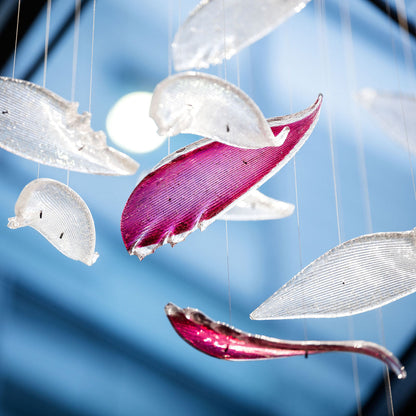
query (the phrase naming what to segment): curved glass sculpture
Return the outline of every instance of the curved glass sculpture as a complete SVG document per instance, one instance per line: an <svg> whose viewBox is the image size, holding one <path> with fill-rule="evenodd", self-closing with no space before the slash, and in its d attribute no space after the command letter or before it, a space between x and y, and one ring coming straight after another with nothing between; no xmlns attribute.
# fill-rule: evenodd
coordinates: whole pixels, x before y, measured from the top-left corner
<svg viewBox="0 0 416 416"><path fill-rule="evenodd" d="M250 192L243 198L239 199L233 207L222 214L217 218L219 219L231 221L247 221L272 220L284 218L290 216L293 212L295 208L293 204L288 203L271 198L263 194L258 189Z"/></svg>
<svg viewBox="0 0 416 416"><path fill-rule="evenodd" d="M159 135L172 136L182 133L190 133L206 137L229 145L247 148L259 148L269 146L281 146L287 135L287 130L283 130L275 137L270 130L269 126L261 111L249 96L237 87L218 77L208 74L193 72L187 72L170 76L158 84L154 90L149 113L156 123Z"/></svg>
<svg viewBox="0 0 416 416"><path fill-rule="evenodd" d="M130 175L135 173L139 165L132 159L126 155L112 148L107 146L105 134L101 131L96 132L91 129L90 122L90 113L77 114L78 103L68 102L53 92L27 81L4 77L0 77L0 147L19 156L39 163L64 169L86 173L108 175Z"/></svg>
<svg viewBox="0 0 416 416"><path fill-rule="evenodd" d="M311 133L318 119L323 96L319 96L315 103L304 111L288 116L274 118L269 120L270 129L276 135L286 128L291 130L282 146L257 149L243 149L204 139L194 143L172 154L163 160L146 176L138 184L130 196L124 208L121 220L121 232L125 246L131 255L136 255L141 259L152 253L160 246L167 243L173 245L183 240L197 228L203 230L216 219L218 215L231 208L240 198L244 198L248 192L256 189L285 165L303 145Z"/></svg>
<svg viewBox="0 0 416 416"><path fill-rule="evenodd" d="M262 38L290 17L303 9L310 0L258 0L254 2L250 0L203 0L180 27L174 38L172 45L173 60L176 71L181 71L193 68L205 68L212 64L219 64L224 58L229 59L240 50Z"/></svg>
<svg viewBox="0 0 416 416"><path fill-rule="evenodd" d="M416 114L416 101L415 96L398 93L383 92L368 88L365 88L359 92L357 96L359 101L370 113L377 121L385 132L394 140L402 146L405 150L409 150L416 155L416 120L414 115Z"/></svg>
<svg viewBox="0 0 416 416"><path fill-rule="evenodd" d="M170 322L179 336L196 349L206 354L220 359L236 361L267 359L316 354L327 352L348 352L366 355L378 359L384 363L401 379L405 378L407 374L401 363L390 351L379 345L371 342L361 341L292 341L251 334L232 327L224 323L215 321L196 309L190 308L182 309L169 302L165 307L166 314Z"/></svg>
<svg viewBox="0 0 416 416"><path fill-rule="evenodd" d="M329 251L310 264L277 291L254 311L250 315L251 319L329 318L351 315L374 309L401 298L416 291L416 229L405 232L396 232L369 234L348 241Z"/></svg>
<svg viewBox="0 0 416 416"><path fill-rule="evenodd" d="M66 185L51 179L41 178L30 182L21 192L15 206L15 217L9 219L8 227L14 229L29 226L35 229L41 234L59 251L71 259L80 261L88 265L92 265L98 257L98 253L94 252L96 239L94 222L88 207L78 194Z"/></svg>

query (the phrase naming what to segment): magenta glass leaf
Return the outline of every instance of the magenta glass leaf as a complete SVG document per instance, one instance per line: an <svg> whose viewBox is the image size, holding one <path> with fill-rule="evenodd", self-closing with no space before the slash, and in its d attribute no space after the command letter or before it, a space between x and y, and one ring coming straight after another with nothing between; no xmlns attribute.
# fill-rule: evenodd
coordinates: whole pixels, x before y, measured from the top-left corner
<svg viewBox="0 0 416 416"><path fill-rule="evenodd" d="M160 162L136 187L128 199L121 218L121 231L124 243L130 254L136 255L141 259L152 253L160 246L167 243L173 245L183 240L198 227L203 230L221 213L228 209L248 192L257 188L285 165L303 145L311 133L318 119L322 100L321 94L314 104L304 111L287 116L268 119L269 125L274 135L278 134L284 129L289 132L282 146L256 149L244 149L205 139L196 142L172 154Z"/></svg>
<svg viewBox="0 0 416 416"><path fill-rule="evenodd" d="M176 331L185 341L198 350L206 354L220 359L237 361L246 360L266 359L316 354L327 352L347 352L363 354L381 360L401 379L406 377L406 371L398 359L387 349L375 343L363 341L292 341L251 334L232 327L224 323L214 321L198 310L191 308L182 309L170 303L165 306L165 311L170 322Z"/></svg>

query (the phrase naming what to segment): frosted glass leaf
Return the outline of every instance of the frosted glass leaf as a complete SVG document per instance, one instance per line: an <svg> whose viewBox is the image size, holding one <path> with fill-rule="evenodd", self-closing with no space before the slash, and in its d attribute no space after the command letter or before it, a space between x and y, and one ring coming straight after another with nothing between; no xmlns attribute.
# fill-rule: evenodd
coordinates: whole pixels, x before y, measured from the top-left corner
<svg viewBox="0 0 416 416"><path fill-rule="evenodd" d="M352 239L332 249L311 263L276 292L262 304L249 316L253 319L330 318L351 315L374 309L406 296L416 291L416 230L404 232L396 232L369 234Z"/></svg>
<svg viewBox="0 0 416 416"><path fill-rule="evenodd" d="M95 251L95 229L92 216L86 204L77 193L67 186L57 181L51 179L41 178L30 182L21 192L15 206L15 217L9 219L8 227L14 229L29 226L35 229L47 239L52 245L69 258L80 261L91 266L99 256Z"/></svg>
<svg viewBox="0 0 416 416"><path fill-rule="evenodd" d="M240 50L262 38L290 17L303 9L310 0L255 0L203 0L180 27L174 38L172 45L173 60L176 71L181 71L193 68L205 68L212 64L219 64L224 58L229 59Z"/></svg>
<svg viewBox="0 0 416 416"><path fill-rule="evenodd" d="M283 130L276 138L272 133L266 120L258 107L245 93L235 86L218 77L202 73L188 72L170 76L158 84L154 90L149 113L157 125L159 135L173 136L182 133L190 133L206 137L229 145L247 148L259 148L269 146L281 146L287 135L287 130Z"/></svg>
<svg viewBox="0 0 416 416"><path fill-rule="evenodd" d="M196 142L170 155L163 160L144 178L138 184L130 196L124 208L121 220L121 232L125 246L131 255L136 255L141 259L152 253L163 244L169 243L173 246L184 239L197 228L204 229L216 219L219 214L230 208L249 192L256 189L285 165L303 145L311 133L318 119L323 96L319 96L315 103L304 111L288 116L274 118L269 120L271 131L276 135L286 128L291 128L286 140L281 147L268 147L260 149L244 149L205 139Z"/></svg>
<svg viewBox="0 0 416 416"><path fill-rule="evenodd" d="M409 148L412 153L416 155L416 121L415 117L416 111L416 99L414 96L396 93L390 93L377 91L369 88L367 88L360 91L358 95L358 100L371 114L378 122L388 135L398 143L407 151L409 142Z"/></svg>
<svg viewBox="0 0 416 416"><path fill-rule="evenodd" d="M126 155L106 145L106 137L102 131L95 132L90 128L90 113L77 114L78 103L68 102L56 94L31 82L4 77L0 77L0 147L19 156L47 165L79 172L108 175L130 175L136 172L138 165L135 161Z"/></svg>
<svg viewBox="0 0 416 416"><path fill-rule="evenodd" d="M220 215L218 219L233 221L246 221L269 220L280 219L291 215L295 209L294 205L271 198L263 194L258 189L250 192L243 198L239 199L235 205L229 210Z"/></svg>
<svg viewBox="0 0 416 416"><path fill-rule="evenodd" d="M398 359L387 349L375 343L363 341L292 341L251 334L232 327L224 323L214 321L197 309L189 308L182 309L169 302L164 308L167 316L178 335L196 349L208 355L221 359L235 361L240 361L279 358L304 355L305 356L327 352L348 352L366 355L378 359L383 362L401 379L406 377L406 371Z"/></svg>

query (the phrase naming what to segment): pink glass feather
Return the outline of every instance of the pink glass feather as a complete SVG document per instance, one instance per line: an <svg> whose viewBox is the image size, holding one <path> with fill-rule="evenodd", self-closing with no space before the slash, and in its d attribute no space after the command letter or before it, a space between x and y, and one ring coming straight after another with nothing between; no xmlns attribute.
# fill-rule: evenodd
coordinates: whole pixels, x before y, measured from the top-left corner
<svg viewBox="0 0 416 416"><path fill-rule="evenodd" d="M251 334L232 327L224 323L214 321L198 310L191 308L182 309L170 303L165 306L165 311L170 322L179 336L196 349L206 354L220 359L238 361L266 359L317 354L327 352L347 352L363 354L380 360L385 363L401 380L407 376L406 371L398 359L387 349L375 343L363 341L291 341Z"/></svg>
<svg viewBox="0 0 416 416"><path fill-rule="evenodd" d="M196 142L172 154L160 162L136 187L128 199L121 218L121 232L125 246L131 255L136 255L141 259L152 253L160 246L167 243L173 245L183 240L198 227L202 230L215 220L217 216L230 208L250 191L256 189L285 165L303 145L311 133L318 119L322 101L321 94L314 104L304 111L287 116L268 119L269 125L274 135L279 134L285 128L288 132L287 138L281 146L256 149L244 149L205 139Z"/></svg>

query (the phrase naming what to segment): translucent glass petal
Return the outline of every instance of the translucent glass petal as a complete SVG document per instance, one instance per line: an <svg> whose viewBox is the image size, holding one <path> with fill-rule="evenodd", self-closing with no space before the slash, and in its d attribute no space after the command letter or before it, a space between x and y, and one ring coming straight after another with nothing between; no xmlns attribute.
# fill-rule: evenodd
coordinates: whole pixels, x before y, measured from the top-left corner
<svg viewBox="0 0 416 416"><path fill-rule="evenodd" d="M279 147L268 147L260 149L241 149L205 139L192 144L170 155L159 163L136 187L126 203L121 220L121 231L124 243L130 254L136 255L141 259L152 253L160 246L167 243L173 245L183 240L198 227L202 230L214 221L216 217L246 195L250 191L256 189L285 165L303 145L311 133L318 119L322 100L321 95L310 108L298 113L268 120L271 130L275 136L288 126L290 131L284 144Z"/></svg>
<svg viewBox="0 0 416 416"><path fill-rule="evenodd" d="M27 226L32 227L45 237L48 241L62 253L71 259L78 260L88 265L92 265L98 257L98 253L94 252L96 239L93 219L87 205L76 192L67 186L55 180L42 178L30 182L21 192L15 206L15 217L9 219L8 227L14 229Z"/></svg>
<svg viewBox="0 0 416 416"><path fill-rule="evenodd" d="M328 318L351 315L377 308L412 293L416 291L416 229L406 232L379 233L361 236L346 242L329 251L310 264L283 286L262 304L249 316L254 319Z"/></svg>
<svg viewBox="0 0 416 416"><path fill-rule="evenodd" d="M22 80L0 77L0 147L17 155L43 164L65 169L87 173L109 175L130 175L136 172L138 165L135 161L126 155L106 145L106 139L103 131L95 132L90 127L90 113L77 114L78 104L69 102L52 92L35 84Z"/></svg>
<svg viewBox="0 0 416 416"><path fill-rule="evenodd" d="M263 194L258 189L250 192L243 198L239 199L233 207L222 214L218 219L233 221L246 221L269 220L280 219L291 215L295 209L294 205L271 198Z"/></svg>
<svg viewBox="0 0 416 416"><path fill-rule="evenodd" d="M360 91L358 95L359 102L366 108L377 121L386 133L407 151L408 147L412 153L416 154L416 99L414 96L396 93L382 92L367 88Z"/></svg>
<svg viewBox="0 0 416 416"><path fill-rule="evenodd" d="M207 67L211 64L219 64L226 56L227 60L240 50L262 38L294 14L302 10L310 0L257 0L253 3L253 0L203 0L191 14L179 29L175 36L172 46L174 65L178 72L186 69Z"/></svg>
<svg viewBox="0 0 416 416"><path fill-rule="evenodd" d="M401 379L406 377L406 371L400 362L390 351L379 345L371 342L361 341L292 341L251 334L247 333L223 323L214 321L198 310L190 308L182 309L170 303L164 307L167 316L175 330L185 341L198 350L206 354L220 359L238 361L287 357L305 355L305 356L327 352L349 352L362 354L381 360Z"/></svg>
<svg viewBox="0 0 416 416"><path fill-rule="evenodd" d="M226 144L246 148L257 148L281 145L287 136L287 131L282 131L275 137L272 133L266 120L258 107L245 93L235 86L215 76L196 72L188 72L170 76L157 85L154 91L150 108L150 115L158 125L158 134L172 136L182 133L189 133L207 137Z"/></svg>

